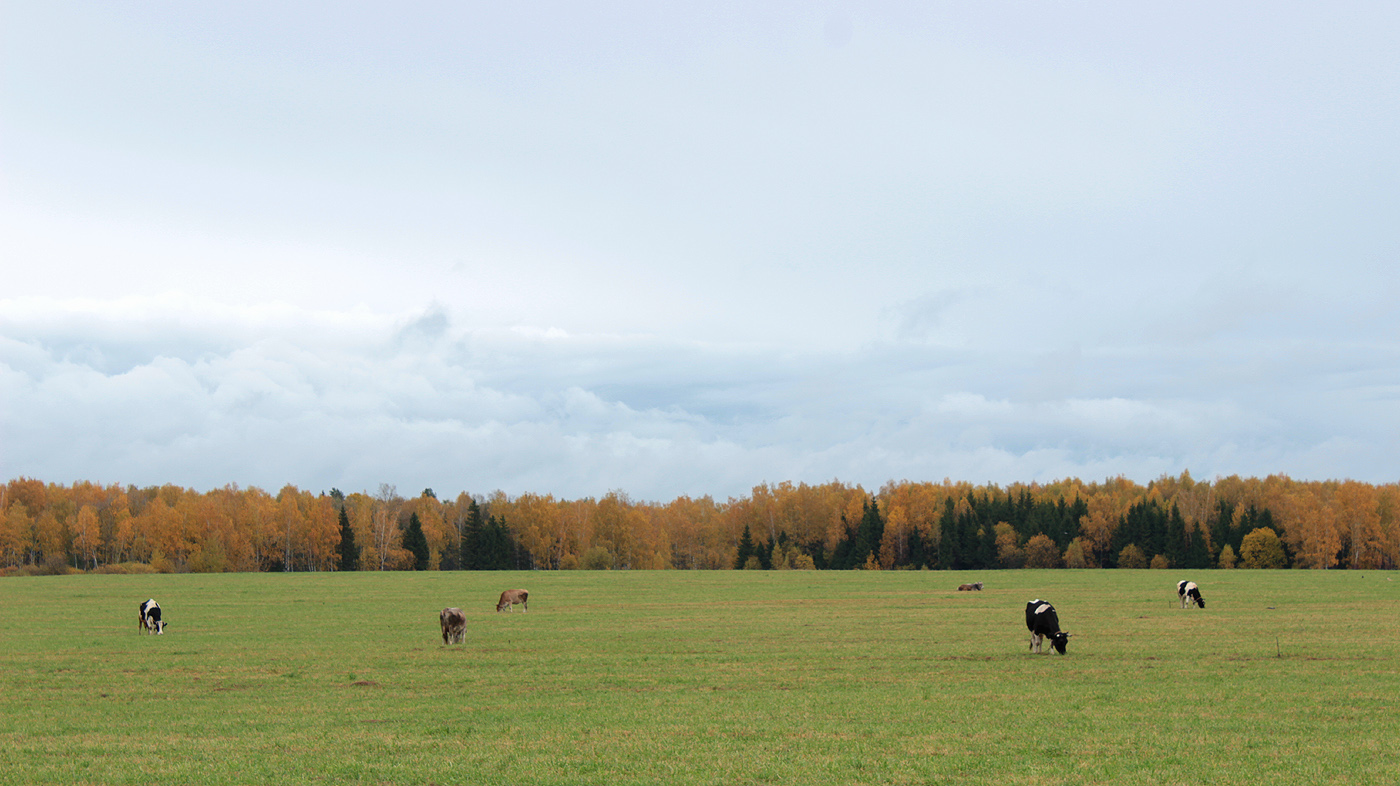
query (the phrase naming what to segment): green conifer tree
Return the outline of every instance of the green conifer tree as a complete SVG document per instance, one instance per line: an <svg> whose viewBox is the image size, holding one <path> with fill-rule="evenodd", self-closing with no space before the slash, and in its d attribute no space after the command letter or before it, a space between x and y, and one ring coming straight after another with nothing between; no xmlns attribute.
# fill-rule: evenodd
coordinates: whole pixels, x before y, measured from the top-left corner
<svg viewBox="0 0 1400 786"><path fill-rule="evenodd" d="M350 572L359 570L359 550L355 541L354 531L350 524L346 510L342 505L339 512L340 541L337 548L338 552L338 569L343 572Z"/></svg>
<svg viewBox="0 0 1400 786"><path fill-rule="evenodd" d="M867 500L864 505L864 512L854 540L850 559L853 567L864 566L872 556L878 561L880 544L883 537L884 522L880 515L877 502L873 500Z"/></svg>
<svg viewBox="0 0 1400 786"><path fill-rule="evenodd" d="M483 569L478 558L482 551L480 545L482 530L482 524L480 510L476 502L472 500L469 504L463 526L460 544L460 556L458 564L462 570L479 570Z"/></svg>
<svg viewBox="0 0 1400 786"><path fill-rule="evenodd" d="M428 543L422 529L421 522L416 512L411 514L409 525L403 536L403 547L414 555L414 570L427 570L430 562L430 555Z"/></svg>
<svg viewBox="0 0 1400 786"><path fill-rule="evenodd" d="M489 516L483 529L482 546L482 570L516 570L514 541L504 518Z"/></svg>
<svg viewBox="0 0 1400 786"><path fill-rule="evenodd" d="M755 550L755 546L750 528L746 525L741 537L733 569L740 570L744 569L750 557L754 556Z"/></svg>

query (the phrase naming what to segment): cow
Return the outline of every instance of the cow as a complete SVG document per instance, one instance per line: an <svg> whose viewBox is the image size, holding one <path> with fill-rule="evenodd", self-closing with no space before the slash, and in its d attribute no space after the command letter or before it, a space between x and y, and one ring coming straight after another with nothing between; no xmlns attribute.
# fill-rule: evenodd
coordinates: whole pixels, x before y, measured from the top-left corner
<svg viewBox="0 0 1400 786"><path fill-rule="evenodd" d="M466 626L466 618L464 613L460 608L450 607L443 609L440 613L440 621L444 645L449 645L454 643L463 644Z"/></svg>
<svg viewBox="0 0 1400 786"><path fill-rule="evenodd" d="M1026 623L1030 634L1030 651L1037 653L1042 652L1042 641L1048 638L1055 651L1062 655L1066 654L1067 641L1072 634L1060 631L1058 618L1054 607L1046 601L1035 599L1026 604Z"/></svg>
<svg viewBox="0 0 1400 786"><path fill-rule="evenodd" d="M162 635L166 624L162 619L162 613L159 605L153 598L139 604L138 617L138 631L143 629L152 634Z"/></svg>
<svg viewBox="0 0 1400 786"><path fill-rule="evenodd" d="M1190 604L1194 604L1200 608L1204 608L1205 604L1198 587L1193 581L1183 580L1178 583L1177 587L1181 608L1185 608Z"/></svg>
<svg viewBox="0 0 1400 786"><path fill-rule="evenodd" d="M520 604L524 606L524 610L528 612L528 592L522 588L517 590L507 590L502 593L496 607L497 611L507 610L513 612L513 605Z"/></svg>
<svg viewBox="0 0 1400 786"><path fill-rule="evenodd" d="M962 584L958 587L958 591L981 591L983 588L983 581L970 584Z"/></svg>

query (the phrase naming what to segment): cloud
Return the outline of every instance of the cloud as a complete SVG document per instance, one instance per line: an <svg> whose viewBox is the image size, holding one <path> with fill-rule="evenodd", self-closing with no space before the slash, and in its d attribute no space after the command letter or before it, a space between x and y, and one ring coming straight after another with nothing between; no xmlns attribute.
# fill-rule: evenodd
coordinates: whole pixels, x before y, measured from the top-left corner
<svg viewBox="0 0 1400 786"><path fill-rule="evenodd" d="M1141 374L1148 385L1120 394L1018 397L1033 361L1023 351L947 350L904 344L871 345L862 352L795 355L743 346L703 345L630 335L574 335L556 330L477 330L466 327L441 304L400 316L261 308L257 314L157 299L116 304L85 301L6 304L0 352L0 475L213 488L230 482L274 488L288 482L316 490L364 490L388 481L404 488L589 496L620 488L642 499L741 495L759 481L843 479L876 488L887 480L956 478L1000 482L1125 474L1143 480L1188 468L1197 475L1307 471L1381 481L1391 461L1369 436L1393 426L1393 375L1380 374L1371 400L1349 402L1360 418L1315 412L1356 394L1325 387L1343 361L1331 357L1290 371L1297 393L1272 401L1210 368L1181 361L1165 376L1153 356L1082 357L1089 388ZM1214 395L1192 394L1174 375L1206 373ZM176 334L158 327L174 319L184 327Z"/></svg>

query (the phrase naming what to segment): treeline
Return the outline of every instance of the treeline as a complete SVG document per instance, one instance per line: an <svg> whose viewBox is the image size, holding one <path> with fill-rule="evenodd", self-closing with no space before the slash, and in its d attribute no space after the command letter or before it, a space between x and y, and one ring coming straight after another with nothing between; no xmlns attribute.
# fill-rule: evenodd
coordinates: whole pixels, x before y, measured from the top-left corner
<svg viewBox="0 0 1400 786"><path fill-rule="evenodd" d="M202 492L171 485L143 488L78 482L68 486L19 477L0 488L0 569L7 573L395 570L652 569L821 569L1208 568L1212 567L1396 569L1400 557L1400 487L1345 481L1308 482L1277 476L1196 481L1185 473L1141 485L1120 477L1093 484L1072 479L1045 484L981 485L953 482L890 482L875 493L845 483L760 485L743 498L680 497L667 503L634 501L622 492L571 501L538 494L440 497L430 489L406 498L386 484L373 493L307 492L289 484L273 495L258 488L233 486Z"/></svg>

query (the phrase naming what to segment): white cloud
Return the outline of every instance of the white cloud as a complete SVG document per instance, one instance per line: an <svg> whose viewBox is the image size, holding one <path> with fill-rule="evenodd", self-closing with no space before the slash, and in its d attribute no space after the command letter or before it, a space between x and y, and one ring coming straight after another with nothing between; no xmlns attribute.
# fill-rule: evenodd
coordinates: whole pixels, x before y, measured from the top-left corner
<svg viewBox="0 0 1400 786"><path fill-rule="evenodd" d="M259 322L210 308L202 318L185 307L133 306L113 317L111 303L49 301L44 308L7 308L0 354L1 474L214 487L228 483L361 490L389 481L405 488L596 495L618 487L640 498L742 494L759 481L843 479L875 488L890 479L954 477L999 482L1124 474L1145 479L1187 468L1199 475L1306 471L1382 480L1387 458L1370 440L1377 423L1394 424L1381 392L1356 423L1339 414L1321 418L1309 409L1338 398L1325 388L1330 366L1298 370L1299 395L1265 401L1221 375L1202 377L1212 396L1016 398L1026 361L1019 351L940 353L944 371L919 372L917 363L894 363L908 345L872 346L867 353L793 356L726 346L677 345L652 337L574 336L550 330L477 331L464 327L440 306L395 318L277 309L277 319ZM106 358L105 341L120 343L134 363L107 370L70 352L75 343L93 347L92 357ZM1153 363L1151 357L1097 363L1095 379L1114 379ZM185 330L175 337L153 328L177 317ZM1178 373L1216 372L1178 361ZM345 335L327 327L353 325Z"/></svg>

